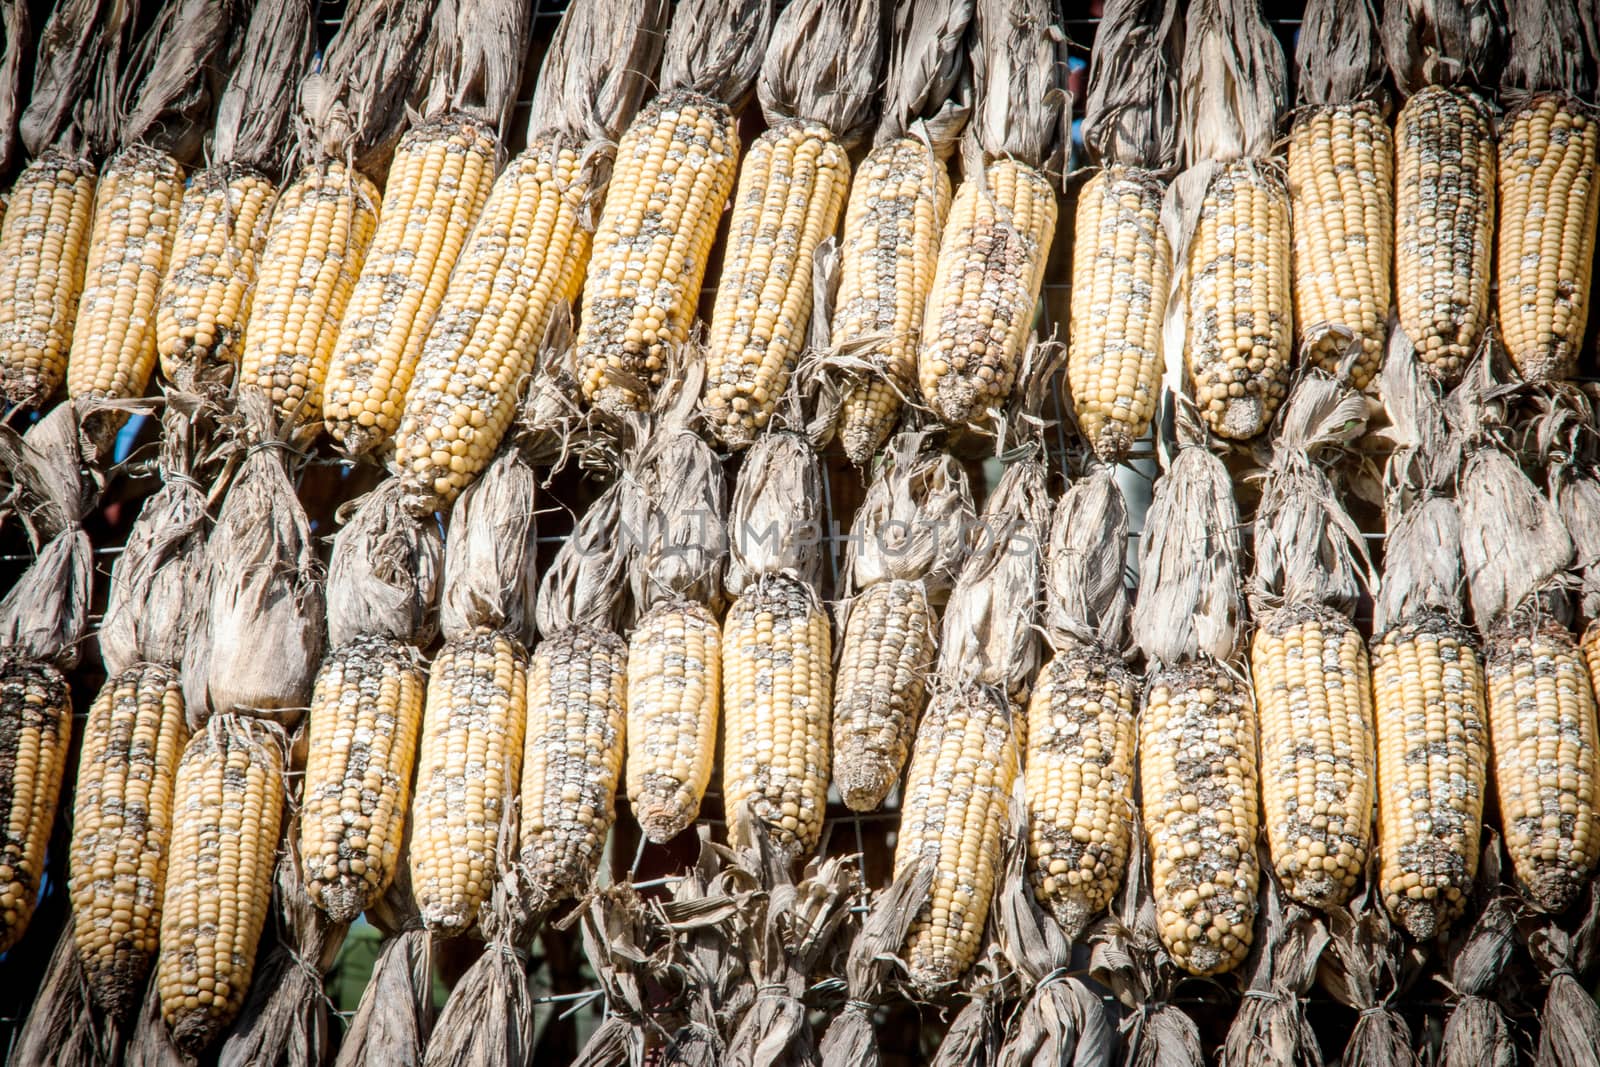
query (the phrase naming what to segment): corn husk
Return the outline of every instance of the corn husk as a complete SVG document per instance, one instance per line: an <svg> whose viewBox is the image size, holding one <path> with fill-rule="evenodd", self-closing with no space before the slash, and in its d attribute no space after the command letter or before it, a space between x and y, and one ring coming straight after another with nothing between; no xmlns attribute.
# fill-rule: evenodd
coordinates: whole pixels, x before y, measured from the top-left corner
<svg viewBox="0 0 1600 1067"><path fill-rule="evenodd" d="M1583 618L1591 620L1600 616L1600 479L1592 467L1571 462L1559 462L1551 466L1551 478L1554 495L1562 521L1573 542L1574 554L1572 568L1580 577L1581 604L1580 609Z"/></svg>
<svg viewBox="0 0 1600 1067"><path fill-rule="evenodd" d="M442 0L434 14L434 26L428 59L430 75L422 114L430 119L462 113L501 130L509 118L520 82L532 24L532 0Z"/></svg>
<svg viewBox="0 0 1600 1067"><path fill-rule="evenodd" d="M726 1054L726 1040L755 995L733 922L742 905L741 893L751 891L732 884L743 878L743 871L723 867L731 851L712 842L707 826L699 829L700 850L696 864L671 886L669 899L657 904L665 931L673 935L681 960L681 977L687 1001L687 1020L665 1046L662 1062L670 1067L719 1067Z"/></svg>
<svg viewBox="0 0 1600 1067"><path fill-rule="evenodd" d="M9 171L16 157L19 121L23 106L22 75L33 44L33 28L27 0L5 0L0 6L0 38L4 39L0 51L0 171Z"/></svg>
<svg viewBox="0 0 1600 1067"><path fill-rule="evenodd" d="M412 893L407 856L400 856L392 885L368 916L386 934L356 1013L342 1036L335 1067L383 1067L390 1064L417 1064L422 1060L434 1021L432 990L432 940L422 924Z"/></svg>
<svg viewBox="0 0 1600 1067"><path fill-rule="evenodd" d="M17 125L28 156L37 157L53 146L78 156L106 154L115 142L116 84L138 15L139 3L116 0L63 0L55 6L39 33L32 91Z"/></svg>
<svg viewBox="0 0 1600 1067"><path fill-rule="evenodd" d="M535 1038L532 993L527 972L527 954L520 946L526 944L535 920L519 905L516 874L507 872L496 885L483 917L488 938L484 952L456 985L435 1024L422 1064L426 1067L520 1067L531 1062ZM512 827L502 826L503 837Z"/></svg>
<svg viewBox="0 0 1600 1067"><path fill-rule="evenodd" d="M1416 495L1440 492L1453 483L1461 462L1463 439L1450 424L1446 400L1438 383L1423 369L1414 347L1396 321L1391 321L1387 349L1381 373L1381 394L1391 425L1384 434L1395 448L1385 466L1385 482L1391 508L1407 506Z"/></svg>
<svg viewBox="0 0 1600 1067"><path fill-rule="evenodd" d="M1600 947L1600 896L1592 880L1586 889L1576 928L1569 932L1561 928L1558 920L1529 932L1525 947L1548 987L1539 1019L1542 1024L1535 1062L1536 1067L1588 1067L1595 1063L1600 1043L1600 1010L1581 978L1593 970Z"/></svg>
<svg viewBox="0 0 1600 1067"><path fill-rule="evenodd" d="M1470 452L1460 473L1460 502L1462 557L1475 621L1482 631L1521 605L1563 573L1574 558L1574 547L1555 505L1531 483L1514 458L1490 443Z"/></svg>
<svg viewBox="0 0 1600 1067"><path fill-rule="evenodd" d="M58 937L38 991L9 1051L8 1062L16 1064L52 1064L58 1067L100 1067L114 1062L120 1036L111 1022L92 1005L88 983L75 945L73 924L69 918Z"/></svg>
<svg viewBox="0 0 1600 1067"><path fill-rule="evenodd" d="M94 470L80 433L80 408L70 401L59 404L22 435L8 425L0 424L0 476L4 477L5 494L0 503L0 520L14 516L23 524L31 546L37 552L45 543L79 523L96 504L102 485L102 476Z"/></svg>
<svg viewBox="0 0 1600 1067"><path fill-rule="evenodd" d="M1305 1018L1304 999L1313 985L1321 955L1329 939L1324 924L1306 909L1291 903L1286 910L1276 879L1270 876L1264 880L1265 905L1262 910L1264 935L1256 940L1244 995L1229 1031L1219 1061L1222 1067L1323 1067L1317 1038ZM1263 869L1271 871L1270 863L1262 862Z"/></svg>
<svg viewBox="0 0 1600 1067"><path fill-rule="evenodd" d="M1083 141L1092 164L1103 166L1119 165L1167 172L1177 164L1179 125L1177 113L1184 26L1177 0L1106 0L1092 56L1082 130Z"/></svg>
<svg viewBox="0 0 1600 1067"><path fill-rule="evenodd" d="M975 103L970 129L985 158L1009 157L1058 179L1065 173L1070 152L1071 95L1067 88L1068 41L1055 0L977 0L971 50Z"/></svg>
<svg viewBox="0 0 1600 1067"><path fill-rule="evenodd" d="M664 31L669 4L662 0L612 0L601 3L569 5L550 43L534 92L527 132L528 142L547 136L567 136L608 158L616 142L633 118L662 53L664 37L670 52L673 40L692 48L697 40L678 29L694 19L727 19L721 26L738 36L739 20L765 9L770 0L741 0L733 7L710 0L680 4L669 35ZM750 42L736 38L723 62L752 61L739 51ZM664 93L668 87L665 65L655 87ZM741 94L747 93L754 66L747 72Z"/></svg>
<svg viewBox="0 0 1600 1067"><path fill-rule="evenodd" d="M504 448L485 473L464 492L452 510L446 540L439 628L448 640L483 626L509 631L525 643L533 635L537 553L534 502L536 477L514 445Z"/></svg>
<svg viewBox="0 0 1600 1067"><path fill-rule="evenodd" d="M1246 609L1241 593L1241 560L1240 521L1230 479L1222 462L1201 446L1183 447L1156 485L1139 548L1139 594L1133 615L1133 638L1152 665L1171 666L1206 655L1225 663L1238 652Z"/></svg>
<svg viewBox="0 0 1600 1067"><path fill-rule="evenodd" d="M345 506L355 510L335 539L327 577L328 640L330 647L338 647L360 635L379 634L422 647L429 645L437 628L435 614L443 565L443 541L434 518L418 519L400 505L400 480L391 477L365 496Z"/></svg>
<svg viewBox="0 0 1600 1067"><path fill-rule="evenodd" d="M310 64L315 43L312 0L285 0L254 5L245 28L239 58L230 74L219 100L210 154L212 165L233 162L275 177L281 175L289 147L298 87Z"/></svg>
<svg viewBox="0 0 1600 1067"><path fill-rule="evenodd" d="M189 649L189 657L204 657L204 699L186 708L193 729L210 713L264 713L291 729L308 703L326 639L323 570L303 507L285 468L284 445L275 437L270 402L256 390L247 390L238 399L248 450L228 491L206 549L208 567L206 633L203 650Z"/></svg>
<svg viewBox="0 0 1600 1067"><path fill-rule="evenodd" d="M241 4L214 0L177 0L158 6L155 20L135 47L119 85L125 103L119 119L119 142L124 145L138 144L158 149L187 166L200 159L216 99L221 90L219 71L229 69L228 49L232 19L243 10Z"/></svg>
<svg viewBox="0 0 1600 1067"><path fill-rule="evenodd" d="M656 962L645 947L652 933L652 918L633 888L625 883L604 889L590 897L585 908L572 917L579 920L584 953L605 996L606 1017L574 1059L572 1067L643 1067L651 1016L647 983Z"/></svg>
<svg viewBox="0 0 1600 1067"><path fill-rule="evenodd" d="M1566 93L1592 102L1597 82L1596 58L1600 56L1600 10L1591 3L1566 3L1547 0L1520 0L1507 4L1509 53L1500 83L1503 95L1545 91Z"/></svg>
<svg viewBox="0 0 1600 1067"><path fill-rule="evenodd" d="M656 92L660 94L683 88L726 103L735 114L743 109L754 86L774 26L774 0L689 0L676 6L667 35Z"/></svg>
<svg viewBox="0 0 1600 1067"><path fill-rule="evenodd" d="M79 643L87 633L88 612L93 576L93 550L87 533L74 526L49 542L0 603L0 652L34 663L51 663L65 670L77 665L79 657Z"/></svg>
<svg viewBox="0 0 1600 1067"><path fill-rule="evenodd" d="M618 524L627 483L619 478L591 504L568 537L540 583L536 609L538 632L546 639L575 626L617 629L623 601L628 554L619 537Z"/></svg>
<svg viewBox="0 0 1600 1067"><path fill-rule="evenodd" d="M1396 86L1408 96L1429 85L1463 85L1488 84L1504 57L1505 39L1504 11L1500 0L1387 0L1383 6L1382 39L1385 55Z"/></svg>
<svg viewBox="0 0 1600 1067"><path fill-rule="evenodd" d="M146 987L144 999L128 1040L122 1051L122 1067L193 1067L195 1061L177 1048L163 1017L157 983L157 977L153 972Z"/></svg>
<svg viewBox="0 0 1600 1067"><path fill-rule="evenodd" d="M776 18L756 86L758 99L769 126L789 118L819 123L833 133L847 149L859 143L872 121L881 85L884 61L884 0L792 0Z"/></svg>
<svg viewBox="0 0 1600 1067"><path fill-rule="evenodd" d="M1517 1049L1506 1014L1499 1003L1495 992L1515 950L1518 907L1515 895L1504 892L1500 882L1500 847L1492 831L1487 834L1477 880L1480 894L1489 896L1483 910L1467 935L1454 941L1447 950L1445 975L1438 979L1455 997L1445 1024L1437 1061L1440 1067L1515 1067L1518 1061Z"/></svg>
<svg viewBox="0 0 1600 1067"><path fill-rule="evenodd" d="M1278 125L1287 104L1287 73L1281 47L1262 15L1258 0L1194 0L1188 9L1179 106L1182 155L1188 168L1204 162L1270 157Z"/></svg>
<svg viewBox="0 0 1600 1067"><path fill-rule="evenodd" d="M1316 107L1335 106L1378 97L1381 93L1387 71L1380 40L1378 18L1372 0L1309 0L1303 16L1296 51L1298 71L1297 96L1300 104Z"/></svg>
<svg viewBox="0 0 1600 1067"><path fill-rule="evenodd" d="M942 156L952 150L969 116L970 81L965 42L975 0L900 0L894 6L883 106L873 138L874 146L886 144L909 134L923 137Z"/></svg>
<svg viewBox="0 0 1600 1067"><path fill-rule="evenodd" d="M1046 636L1057 651L1080 645L1096 645L1120 654L1127 647L1130 599L1123 575L1128 543L1128 508L1110 466L1095 462L1080 480L1070 486L1057 503L1052 520L1045 566L1044 592L1045 596L1044 623Z"/></svg>
<svg viewBox="0 0 1600 1067"><path fill-rule="evenodd" d="M745 453L730 506L728 530L730 559L725 580L726 592L736 597L762 577L785 574L815 588L820 578L823 492L819 461L809 441L799 433L780 431L765 434Z"/></svg>
<svg viewBox="0 0 1600 1067"><path fill-rule="evenodd" d="M1342 1062L1380 1067L1412 1067L1417 1064L1409 1028L1392 1003L1399 983L1399 960L1395 957L1391 927L1383 909L1368 901L1370 889L1353 900L1348 908L1331 908L1326 917L1330 937L1318 967L1318 983L1335 1001L1359 1013L1345 1046Z"/></svg>
<svg viewBox="0 0 1600 1067"><path fill-rule="evenodd" d="M921 581L934 605L945 602L965 562L968 534L976 517L966 471L943 451L931 447L926 433L906 432L892 440L883 461L854 518L846 552L847 594L854 594L880 583L894 580Z"/></svg>
<svg viewBox="0 0 1600 1067"><path fill-rule="evenodd" d="M930 1063L930 1067L990 1067L996 1062L1003 1039L1002 1003L1004 987L999 978L999 951L991 945L986 956L974 966L974 974L979 976L965 1003L952 1022Z"/></svg>

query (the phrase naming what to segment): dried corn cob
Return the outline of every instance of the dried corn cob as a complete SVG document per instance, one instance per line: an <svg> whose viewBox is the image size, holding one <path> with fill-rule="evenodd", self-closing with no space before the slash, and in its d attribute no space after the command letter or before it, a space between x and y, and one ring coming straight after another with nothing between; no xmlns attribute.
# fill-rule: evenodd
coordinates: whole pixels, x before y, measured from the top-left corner
<svg viewBox="0 0 1600 1067"><path fill-rule="evenodd" d="M4 818L0 847L0 951L11 948L25 932L38 897L46 850L54 820L72 731L70 690L59 669L9 652L0 659L0 783L4 783L0 816Z"/></svg>
<svg viewBox="0 0 1600 1067"><path fill-rule="evenodd" d="M627 794L638 822L652 841L662 842L671 839L694 822L712 773L721 696L721 626L702 604L687 599L662 602L641 617L630 632L627 656Z"/></svg>

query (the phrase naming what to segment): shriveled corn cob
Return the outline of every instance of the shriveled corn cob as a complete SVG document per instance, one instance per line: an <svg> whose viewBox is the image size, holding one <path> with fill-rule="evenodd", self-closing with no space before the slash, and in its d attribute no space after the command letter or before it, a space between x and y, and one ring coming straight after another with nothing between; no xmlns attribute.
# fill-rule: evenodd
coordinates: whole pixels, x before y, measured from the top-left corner
<svg viewBox="0 0 1600 1067"><path fill-rule="evenodd" d="M376 229L378 197L376 186L358 172L336 161L305 168L281 195L275 207L253 294L238 379L266 391L283 419L314 424L321 418L323 386L342 317Z"/></svg>
<svg viewBox="0 0 1600 1067"><path fill-rule="evenodd" d="M488 465L514 415L519 384L532 370L538 344L555 309L576 298L589 258L591 234L580 222L593 185L581 146L557 139L540 139L513 160L496 181L449 282L406 392L395 443L406 505L419 514L445 508Z"/></svg>
<svg viewBox="0 0 1600 1067"><path fill-rule="evenodd" d="M1041 671L1031 696L1026 724L1025 787L1029 820L1030 875L1036 897L1051 910L1066 932L1076 939L1091 918L1108 906L1119 887L1129 850L1139 680L1115 654L1088 645L1056 655Z"/></svg>
<svg viewBox="0 0 1600 1067"><path fill-rule="evenodd" d="M1159 216L1166 187L1156 173L1115 165L1096 174L1079 192L1075 226L1067 376L1079 428L1098 456L1111 462L1121 458L1146 431L1153 416L1163 363L1161 344L1171 253Z"/></svg>
<svg viewBox="0 0 1600 1067"><path fill-rule="evenodd" d="M1371 845L1376 770L1371 677L1365 643L1345 615L1321 606L1305 605L1273 612L1259 622L1252 644L1251 666L1259 719L1263 818L1273 862L1286 894L1292 899L1323 909L1347 903L1362 875Z"/></svg>
<svg viewBox="0 0 1600 1067"><path fill-rule="evenodd" d="M9 403L36 407L49 399L63 382L82 289L89 245L97 173L91 162L51 149L30 164L15 181L0 231L0 389Z"/></svg>
<svg viewBox="0 0 1600 1067"><path fill-rule="evenodd" d="M183 191L183 169L167 154L135 145L117 154L107 164L96 190L94 218L82 293L67 368L67 384L70 395L91 398L121 398L142 396L156 360L156 303L173 243Z"/></svg>
<svg viewBox="0 0 1600 1067"><path fill-rule="evenodd" d="M1486 778L1488 733L1482 661L1466 628L1438 614L1425 614L1391 627L1371 643L1377 749L1379 882L1386 908L1417 941L1431 941L1461 915L1476 876Z"/></svg>
<svg viewBox="0 0 1600 1067"><path fill-rule="evenodd" d="M202 170L191 178L181 204L169 263L156 310L157 350L164 379L184 387L230 371L240 358L260 255L265 245L277 189L272 182L256 170L241 165L227 164Z"/></svg>
<svg viewBox="0 0 1600 1067"><path fill-rule="evenodd" d="M1566 379L1575 372L1588 312L1600 187L1595 180L1597 150L1600 146L1600 120L1591 108L1564 94L1544 93L1512 111L1500 124L1498 163L1499 207L1497 292L1500 330L1509 356L1524 379L1533 382Z"/></svg>
<svg viewBox="0 0 1600 1067"><path fill-rule="evenodd" d="M71 697L67 682L56 667L9 656L0 657L0 953L12 948L25 932L37 901L47 846L53 824L71 737Z"/></svg>
<svg viewBox="0 0 1600 1067"><path fill-rule="evenodd" d="M177 770L173 810L173 832L161 920L160 951L156 980L163 1016L179 1049L193 1054L205 1049L237 1016L252 978L258 943L270 906L284 796L283 778L286 744L279 726L239 715L218 715L189 741Z"/></svg>
<svg viewBox="0 0 1600 1067"><path fill-rule="evenodd" d="M964 180L957 189L939 247L939 256L926 311L918 362L918 377L924 400L943 421L956 426L987 421L987 412L1009 399L1032 325L1058 213L1054 190L1041 172L1014 160L1002 158L988 164L980 175Z"/></svg>
<svg viewBox="0 0 1600 1067"><path fill-rule="evenodd" d="M679 90L660 95L643 108L620 140L584 286L576 355L583 395L588 402L611 411L642 409L662 379L669 351L685 342L694 317L717 228L735 181L740 142L729 106L694 90Z"/></svg>
<svg viewBox="0 0 1600 1067"><path fill-rule="evenodd" d="M1489 313L1489 289L1495 206L1495 146L1487 106L1469 89L1428 86L1409 99L1398 116L1396 134L1395 300L1399 321L1431 375L1449 384L1457 381L1482 340Z"/></svg>
<svg viewBox="0 0 1600 1067"><path fill-rule="evenodd" d="M937 247L953 195L947 169L924 140L906 135L874 148L861 165L850 187L840 254L840 279L832 327L832 343L837 349L872 365L872 376L852 385L842 400L838 433L848 459L864 468L894 427L903 400L915 390L916 364L923 316L937 263Z"/></svg>
<svg viewBox="0 0 1600 1067"><path fill-rule="evenodd" d="M491 127L477 120L454 115L413 129L401 141L389 170L377 228L342 319L324 387L323 411L329 435L347 455L360 455L385 443L400 425L405 395L436 314L440 311L453 268L488 197L494 178L499 143Z"/></svg>
<svg viewBox="0 0 1600 1067"><path fill-rule="evenodd" d="M831 635L828 620L809 587L784 575L763 578L732 604L724 624L722 648L724 801L732 839L740 840L743 821L750 817L766 823L778 848L802 855L816 846L822 828L829 777Z"/></svg>
<svg viewBox="0 0 1600 1067"><path fill-rule="evenodd" d="M812 264L816 247L836 229L850 182L850 164L845 151L828 127L815 122L788 119L764 131L751 146L741 167L708 338L704 405L711 432L731 448L747 447L770 420L804 346L813 292Z"/></svg>
<svg viewBox="0 0 1600 1067"><path fill-rule="evenodd" d="M366 634L330 651L318 674L309 711L308 748L300 815L300 851L308 895L336 923L350 922L381 898L394 877L407 813L427 679L415 649L394 638Z"/></svg>
<svg viewBox="0 0 1600 1067"><path fill-rule="evenodd" d="M125 1019L142 998L148 974L158 952L160 922L173 820L173 794L178 763L188 738L180 680L176 668L146 663L133 666L108 681L92 705L84 731L75 799L70 855L70 886L75 942L94 1004L114 1019Z"/></svg>
<svg viewBox="0 0 1600 1067"><path fill-rule="evenodd" d="M1600 769L1595 702L1588 670L1578 646L1567 629L1549 620L1536 620L1517 613L1501 623L1486 641L1486 671L1491 753L1506 849L1518 880L1536 907L1551 913L1563 911L1577 899L1594 867L1597 854L1596 781Z"/></svg>
<svg viewBox="0 0 1600 1067"><path fill-rule="evenodd" d="M1225 667L1210 660L1158 672L1149 683L1139 727L1139 773L1142 784L1142 815L1151 855L1151 880L1160 938L1178 967L1198 977L1226 973L1244 961L1251 944L1259 878L1255 844L1259 827L1255 711L1248 687Z"/></svg>
<svg viewBox="0 0 1600 1067"><path fill-rule="evenodd" d="M421 918L431 931L448 937L470 929L499 874L498 834L505 807L515 795L520 774L527 714L528 656L519 642L509 634L482 628L447 643L434 659L430 670L422 730L409 851L410 874Z"/></svg>
<svg viewBox="0 0 1600 1067"><path fill-rule="evenodd" d="M680 599L659 604L637 621L628 639L626 792L636 818L650 840L663 843L687 828L697 817L713 769L721 693L721 627L715 618L698 602Z"/></svg>
<svg viewBox="0 0 1600 1067"><path fill-rule="evenodd" d="M1197 405L1209 428L1220 436L1241 441L1264 431L1288 391L1293 322L1289 197L1281 180L1257 161L1241 160L1226 164L1208 186L1187 254L1190 283L1186 356Z"/></svg>
<svg viewBox="0 0 1600 1067"><path fill-rule="evenodd" d="M925 679L935 666L935 617L923 582L894 579L870 586L851 605L835 685L837 695L833 708L833 779L851 810L870 811L878 806L897 781L905 765L925 697Z"/></svg>
<svg viewBox="0 0 1600 1067"><path fill-rule="evenodd" d="M531 657L528 674L528 719L521 777L520 848L521 875L528 880L534 912L541 912L585 892L595 877L615 814L615 795L623 764L628 644L614 632L587 626L572 626L543 642Z"/></svg>
<svg viewBox="0 0 1600 1067"><path fill-rule="evenodd" d="M933 699L918 729L907 779L903 813L895 850L895 878L903 877L920 862L931 862L936 869L930 898L912 924L904 956L913 985L930 992L958 980L976 959L998 871L1002 830L1018 766L1017 733L1004 698L990 691L941 693Z"/></svg>
<svg viewBox="0 0 1600 1067"><path fill-rule="evenodd" d="M1295 330L1307 363L1334 374L1352 343L1360 348L1351 373L1352 385L1365 390L1381 366L1391 291L1391 263L1394 252L1393 137L1377 104L1363 101L1308 110L1294 123L1290 134L1287 159L1292 220Z"/></svg>

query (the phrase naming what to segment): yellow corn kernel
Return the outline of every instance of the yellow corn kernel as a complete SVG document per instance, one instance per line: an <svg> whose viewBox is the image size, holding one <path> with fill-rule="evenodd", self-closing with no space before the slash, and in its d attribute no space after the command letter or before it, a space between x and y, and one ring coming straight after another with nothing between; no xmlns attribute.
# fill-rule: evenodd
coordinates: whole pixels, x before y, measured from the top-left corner
<svg viewBox="0 0 1600 1067"><path fill-rule="evenodd" d="M637 622L629 638L627 689L627 795L636 818L650 840L663 843L685 830L696 819L712 773L721 693L721 631L717 620L700 604L683 600L666 602L651 610Z"/></svg>
<svg viewBox="0 0 1600 1067"><path fill-rule="evenodd" d="M55 817L72 731L70 689L57 668L6 654L0 657L0 953L12 948L25 933L38 897L48 842Z"/></svg>

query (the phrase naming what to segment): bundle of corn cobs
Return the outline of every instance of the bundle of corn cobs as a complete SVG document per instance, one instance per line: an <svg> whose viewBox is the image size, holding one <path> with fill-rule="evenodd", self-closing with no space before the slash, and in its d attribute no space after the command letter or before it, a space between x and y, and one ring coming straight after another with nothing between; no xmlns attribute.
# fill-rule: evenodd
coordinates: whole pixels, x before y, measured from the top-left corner
<svg viewBox="0 0 1600 1067"><path fill-rule="evenodd" d="M1589 985L1599 964L1600 373L1587 319L1600 194L1599 11L1558 0L1105 0L1090 15L1039 0L571 0L557 20L539 0L0 0L0 394L0 1034L14 1064L1227 1064L1594 1064L1600 1019Z"/></svg>

